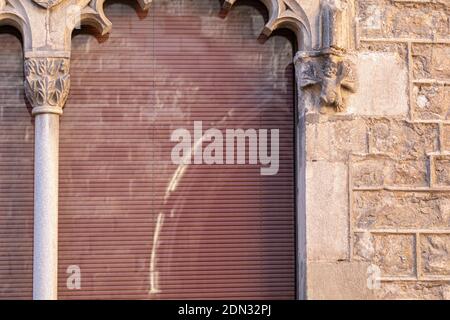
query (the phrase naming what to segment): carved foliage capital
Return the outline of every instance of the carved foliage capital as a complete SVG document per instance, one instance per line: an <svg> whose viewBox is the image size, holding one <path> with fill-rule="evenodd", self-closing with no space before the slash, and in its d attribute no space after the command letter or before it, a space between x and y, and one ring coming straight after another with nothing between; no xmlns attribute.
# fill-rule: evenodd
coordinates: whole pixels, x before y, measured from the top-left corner
<svg viewBox="0 0 450 320"><path fill-rule="evenodd" d="M26 95L33 108L33 114L46 113L51 113L62 114L62 110L64 106L68 96L70 85L70 73L69 75L70 62L69 58L56 58L50 57L36 58L26 58L25 63L25 89Z"/></svg>

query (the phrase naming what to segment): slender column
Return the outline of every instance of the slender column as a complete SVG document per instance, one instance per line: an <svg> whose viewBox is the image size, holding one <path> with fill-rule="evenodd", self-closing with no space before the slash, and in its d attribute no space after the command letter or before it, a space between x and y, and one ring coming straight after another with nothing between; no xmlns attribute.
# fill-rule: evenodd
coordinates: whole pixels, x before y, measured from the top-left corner
<svg viewBox="0 0 450 320"><path fill-rule="evenodd" d="M34 240L33 263L33 300L57 300L58 242L58 182L59 160L59 118L68 95L70 83L69 68L69 56L54 57L40 56L33 55L26 56L25 65L25 72L26 76L25 87L27 97L33 107L33 114L35 118L35 150L34 183Z"/></svg>
<svg viewBox="0 0 450 320"><path fill-rule="evenodd" d="M58 163L59 133L59 115L55 114L38 114L35 118L35 148L34 215L34 243L33 266L33 298L36 300L57 300L57 276L58 254Z"/></svg>

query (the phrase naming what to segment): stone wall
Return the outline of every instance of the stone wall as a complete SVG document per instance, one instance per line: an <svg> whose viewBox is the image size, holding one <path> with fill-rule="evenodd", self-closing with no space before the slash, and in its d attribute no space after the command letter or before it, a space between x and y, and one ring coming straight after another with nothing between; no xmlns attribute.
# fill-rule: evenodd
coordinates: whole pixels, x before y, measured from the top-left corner
<svg viewBox="0 0 450 320"><path fill-rule="evenodd" d="M354 57L357 67L359 79L359 91L348 100L347 112L337 113L332 110L318 111L311 102L314 93L306 92L301 98L305 107L306 159L306 238L308 273L307 298L450 299L450 29L450 0L359 0L357 4L359 48ZM372 279L380 271L381 284Z"/></svg>

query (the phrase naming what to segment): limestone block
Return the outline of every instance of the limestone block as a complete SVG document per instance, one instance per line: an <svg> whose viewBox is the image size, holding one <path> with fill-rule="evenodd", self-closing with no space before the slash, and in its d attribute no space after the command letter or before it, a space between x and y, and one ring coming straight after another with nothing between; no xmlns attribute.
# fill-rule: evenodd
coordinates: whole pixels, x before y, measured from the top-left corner
<svg viewBox="0 0 450 320"><path fill-rule="evenodd" d="M364 157L352 157L352 175L353 187L371 187L392 186L415 187L426 187L429 183L428 178L427 163L427 159L415 160L408 160L398 161L389 157L373 155L369 155Z"/></svg>
<svg viewBox="0 0 450 320"><path fill-rule="evenodd" d="M416 85L413 90L413 98L414 118L421 120L446 120L450 119L450 87L441 85Z"/></svg>
<svg viewBox="0 0 450 320"><path fill-rule="evenodd" d="M450 151L450 125L444 125L443 127L442 138L443 138L442 142L442 146L443 150L448 151Z"/></svg>
<svg viewBox="0 0 450 320"><path fill-rule="evenodd" d="M432 235L422 235L420 239L420 243L422 259L422 263L421 267L424 274L438 276L446 276L450 275L450 234L436 234Z"/></svg>
<svg viewBox="0 0 450 320"><path fill-rule="evenodd" d="M358 92L354 95L350 96L349 101L348 113L357 115L380 116L398 116L406 118L409 110L408 101L408 71L405 60L400 57L398 53L394 52L363 52L358 55L357 65L359 84Z"/></svg>
<svg viewBox="0 0 450 320"><path fill-rule="evenodd" d="M364 37L393 38L425 38L429 39L437 36L442 38L447 37L449 32L448 17L446 11L446 4L441 2L434 5L427 3L419 3L415 2L413 7L409 2L395 2L387 0L368 0L366 1L358 1L359 9L359 15L361 34Z"/></svg>
<svg viewBox="0 0 450 320"><path fill-rule="evenodd" d="M401 160L426 158L428 153L438 151L439 145L439 130L437 124L429 123L409 123L405 121L400 121L389 119L373 119L369 124L369 149L371 153L381 153L386 154Z"/></svg>
<svg viewBox="0 0 450 320"><path fill-rule="evenodd" d="M443 299L450 300L450 282L435 282L437 281L429 282L423 282L419 281L415 282L408 282L394 281L392 282L386 282L382 283L381 289L376 291L377 298L391 300L395 299L402 300L439 300Z"/></svg>
<svg viewBox="0 0 450 320"><path fill-rule="evenodd" d="M361 262L338 262L334 263L314 262L310 262L308 265L307 298L311 300L369 300L375 298L374 291L369 289L367 284L368 276L369 263Z"/></svg>
<svg viewBox="0 0 450 320"><path fill-rule="evenodd" d="M367 153L367 134L365 121L362 119L345 118L341 120L340 118L333 118L328 121L324 122L320 121L307 121L306 130L306 154L307 160L347 161L351 153ZM318 119L323 119L319 115Z"/></svg>
<svg viewBox="0 0 450 320"><path fill-rule="evenodd" d="M441 192L395 192L381 190L383 191L354 191L353 196L352 210L353 210L354 225L360 228L366 229L393 228L433 228L437 229L450 227L450 193Z"/></svg>
<svg viewBox="0 0 450 320"><path fill-rule="evenodd" d="M307 227L306 231L307 239L307 255L309 260L335 261L347 258L349 245L348 240L348 209L347 166L342 163L337 163L322 161L316 162L307 162L306 169L306 193Z"/></svg>
<svg viewBox="0 0 450 320"><path fill-rule="evenodd" d="M435 184L439 186L443 186L450 187L450 156L448 155L446 156L439 156L435 158L434 168L435 172L434 171Z"/></svg>
<svg viewBox="0 0 450 320"><path fill-rule="evenodd" d="M450 59L448 58L450 55L450 45L440 44L414 44L412 49L413 59L413 66L414 76L416 79L427 78L442 80L450 80Z"/></svg>
<svg viewBox="0 0 450 320"><path fill-rule="evenodd" d="M354 251L357 258L372 263L380 268L382 277L403 276L415 276L415 244L414 235L396 234L375 234L365 238L364 235L359 234L356 238Z"/></svg>

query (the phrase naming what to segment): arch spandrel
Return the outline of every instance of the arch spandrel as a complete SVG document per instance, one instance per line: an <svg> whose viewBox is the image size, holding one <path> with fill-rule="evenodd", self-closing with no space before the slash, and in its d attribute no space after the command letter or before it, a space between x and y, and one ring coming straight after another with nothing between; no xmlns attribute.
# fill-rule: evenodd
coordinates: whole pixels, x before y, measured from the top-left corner
<svg viewBox="0 0 450 320"><path fill-rule="evenodd" d="M281 28L286 28L291 30L296 34L298 47L299 46L300 50L311 50L313 46L313 39L312 37L313 33L311 21L311 17L307 13L302 6L297 0L257 0L264 4L268 11L269 15L269 19L262 33L267 37L271 35L274 30ZM224 11L228 12L239 0L225 0L223 6ZM310 5L314 3L319 4L319 0L306 0Z"/></svg>

